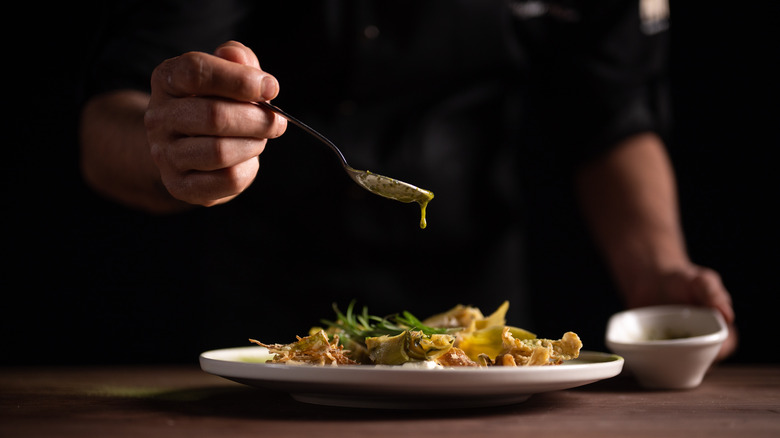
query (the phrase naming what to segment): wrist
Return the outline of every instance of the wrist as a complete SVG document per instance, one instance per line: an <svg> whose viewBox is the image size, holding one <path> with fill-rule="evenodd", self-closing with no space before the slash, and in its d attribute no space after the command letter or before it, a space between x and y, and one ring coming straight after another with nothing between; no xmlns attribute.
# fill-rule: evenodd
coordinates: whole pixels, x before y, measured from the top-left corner
<svg viewBox="0 0 780 438"><path fill-rule="evenodd" d="M170 213L191 209L191 205L174 198L163 185L159 175L159 171L150 154L146 136L146 130L143 120L149 98L148 94L132 90L121 90L94 97L86 104L81 115L80 139L81 147L81 168L82 176L87 185L97 193L115 202L136 209L154 213Z"/></svg>

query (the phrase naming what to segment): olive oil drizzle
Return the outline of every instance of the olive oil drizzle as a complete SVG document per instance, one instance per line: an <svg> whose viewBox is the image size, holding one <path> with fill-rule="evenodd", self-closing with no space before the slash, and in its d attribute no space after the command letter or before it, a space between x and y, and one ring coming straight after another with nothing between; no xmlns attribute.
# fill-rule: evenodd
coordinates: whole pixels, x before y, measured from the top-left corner
<svg viewBox="0 0 780 438"><path fill-rule="evenodd" d="M419 204L421 211L420 228L425 229L427 226L426 211L428 203L435 197L431 191L423 189L402 181L367 171L355 169L349 166L346 166L348 174L356 183L374 194L405 203L415 202Z"/></svg>

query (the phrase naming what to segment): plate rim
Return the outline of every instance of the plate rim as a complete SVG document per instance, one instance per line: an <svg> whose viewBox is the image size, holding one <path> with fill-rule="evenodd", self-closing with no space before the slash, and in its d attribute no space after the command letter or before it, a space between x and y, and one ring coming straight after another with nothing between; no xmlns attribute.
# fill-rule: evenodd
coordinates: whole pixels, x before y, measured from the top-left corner
<svg viewBox="0 0 780 438"><path fill-rule="evenodd" d="M441 406L442 401L451 407L481 406L514 404L524 401L534 394L574 388L617 376L623 369L624 359L617 354L582 350L579 358L560 365L507 367L451 367L431 369L407 368L401 366L363 365L329 366L276 364L245 361L266 354L261 346L247 346L204 351L200 356L200 364L203 371L246 385L286 392L299 401L312 404L352 407L409 409L424 407L428 401L435 400L434 406Z"/></svg>
<svg viewBox="0 0 780 438"><path fill-rule="evenodd" d="M600 380L618 375L623 367L624 359L617 354L584 350L580 354L579 358L560 365L543 366L495 367L450 367L431 369L409 368L401 366L375 365L357 365L335 366L272 364L248 361L263 354L263 347L248 346L211 350L200 353L200 367L206 372L228 378L259 379L295 382L318 381L324 378L340 380L353 378L357 381L388 375L410 378L425 376L434 380L440 376L480 376L476 382L489 382L498 378L515 376L514 380L534 377L560 380L563 375L575 374L576 369L582 371L582 374L561 380L575 380L594 377Z"/></svg>

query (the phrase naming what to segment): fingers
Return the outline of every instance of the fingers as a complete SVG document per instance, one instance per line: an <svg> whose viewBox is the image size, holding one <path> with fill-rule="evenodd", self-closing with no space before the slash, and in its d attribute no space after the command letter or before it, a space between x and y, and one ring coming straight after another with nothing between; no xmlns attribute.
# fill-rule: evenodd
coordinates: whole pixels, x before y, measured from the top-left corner
<svg viewBox="0 0 780 438"><path fill-rule="evenodd" d="M212 205L225 202L235 197L252 183L258 171L258 157L264 150L267 139L281 136L288 125L285 119L252 103L272 99L278 94L279 86L275 78L261 69L258 59L250 49L240 43L231 41L220 46L213 55L199 52L187 53L164 62L157 67L152 76L152 93L145 116L148 144L164 185L174 197L193 204Z"/></svg>
<svg viewBox="0 0 780 438"><path fill-rule="evenodd" d="M152 88L165 95L176 97L182 97L194 95L215 96L248 102L273 99L278 95L279 84L274 77L260 69L256 59L252 60L244 51L234 46L223 47L220 52L235 59L240 59L241 63L200 52L190 52L165 61L156 68L152 75ZM251 65L242 63L247 62Z"/></svg>
<svg viewBox="0 0 780 438"><path fill-rule="evenodd" d="M240 43L235 41L229 41L219 46L215 51L214 55L229 61L249 66L260 69L260 65L257 57L252 50Z"/></svg>
<svg viewBox="0 0 780 438"><path fill-rule="evenodd" d="M698 304L713 307L720 311L727 323L732 323L735 318L731 297L722 282L720 275L716 272L708 268L699 268L696 276L691 279L689 286L691 295L694 301Z"/></svg>
<svg viewBox="0 0 780 438"><path fill-rule="evenodd" d="M173 196L194 204L206 206L221 204L234 198L248 188L254 180L259 166L257 157L232 166L208 172L190 171L183 174L176 178L166 180L166 187Z"/></svg>
<svg viewBox="0 0 780 438"><path fill-rule="evenodd" d="M734 323L735 319L731 296L725 287L719 274L715 271L711 269L703 267L695 266L693 271L687 279L686 290L686 294L691 302L696 305L708 306L718 310L723 317L729 328L729 334L722 346L715 360L722 360L733 354L738 345L738 335L736 327Z"/></svg>
<svg viewBox="0 0 780 438"><path fill-rule="evenodd" d="M634 296L629 294L627 298L627 304L631 307L670 304L682 304L715 308L723 317L729 328L729 335L718 355L719 360L726 358L736 350L738 343L737 331L734 323L735 317L731 296L724 285L719 274L711 269L693 264L687 264L669 272L661 273L657 281L657 287L650 289L656 292Z"/></svg>
<svg viewBox="0 0 780 438"><path fill-rule="evenodd" d="M218 137L185 137L172 143L168 147L158 152L165 155L158 160L166 162L171 171L182 173L188 173L216 171L236 166L261 154L265 147L267 141L248 138Z"/></svg>
<svg viewBox="0 0 780 438"><path fill-rule="evenodd" d="M738 338L739 336L735 325L730 323L729 328L729 334L727 338L722 345L716 357L717 362L725 359L735 352L738 346Z"/></svg>
<svg viewBox="0 0 780 438"><path fill-rule="evenodd" d="M689 286L691 295L695 303L715 308L723 317L729 328L729 333L727 338L722 345L716 357L718 361L725 359L735 352L738 345L738 336L736 327L734 323L735 317L731 297L722 282L720 275L712 269L700 267L696 275L691 281Z"/></svg>
<svg viewBox="0 0 780 438"><path fill-rule="evenodd" d="M160 171L161 180L173 197L190 203L208 206L226 202L245 190L254 180L258 168L257 157L263 152L268 138L275 138L282 134L286 125L282 123L276 123L277 116L251 104L212 99L190 98L175 106L148 110L146 119L148 140L151 154Z"/></svg>
<svg viewBox="0 0 780 438"><path fill-rule="evenodd" d="M248 188L255 179L258 168L258 156L264 149L266 141L245 138L185 137L162 148L152 148L152 156L158 166L162 182L173 197L197 205L210 206L225 202L233 198Z"/></svg>
<svg viewBox="0 0 780 438"><path fill-rule="evenodd" d="M193 97L178 98L174 104L168 105L150 105L146 112L145 119L147 130L154 132L158 130L164 132L168 137L189 136L202 136L276 138L284 133L286 126L286 121L281 117L256 105L249 103L232 101L219 98Z"/></svg>

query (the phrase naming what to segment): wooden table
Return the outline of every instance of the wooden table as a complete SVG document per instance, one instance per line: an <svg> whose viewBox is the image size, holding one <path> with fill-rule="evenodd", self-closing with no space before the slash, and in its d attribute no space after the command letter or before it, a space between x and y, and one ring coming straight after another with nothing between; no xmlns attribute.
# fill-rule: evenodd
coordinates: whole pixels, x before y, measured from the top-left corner
<svg viewBox="0 0 780 438"><path fill-rule="evenodd" d="M578 388L535 395L524 403L498 408L461 409L448 411L399 411L326 407L295 402L286 394L246 387L203 372L196 366L45 368L0 368L0 438L31 437L216 437L298 436L313 437L532 437L693 437L780 437L780 365L720 365L712 369L699 388L683 391L646 391L638 387L630 376L624 375Z"/></svg>

